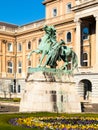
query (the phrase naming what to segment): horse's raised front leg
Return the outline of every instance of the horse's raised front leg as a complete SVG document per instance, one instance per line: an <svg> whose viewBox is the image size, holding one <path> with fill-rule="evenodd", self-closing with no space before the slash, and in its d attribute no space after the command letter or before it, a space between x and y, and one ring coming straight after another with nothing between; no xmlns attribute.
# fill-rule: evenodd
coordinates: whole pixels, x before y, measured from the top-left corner
<svg viewBox="0 0 98 130"><path fill-rule="evenodd" d="M27 59L30 59L30 57L34 51L35 50L31 51L28 55Z"/></svg>
<svg viewBox="0 0 98 130"><path fill-rule="evenodd" d="M26 58L30 59L30 56L33 54L31 53L35 53L34 52L38 54L42 52L39 50L32 50L28 55L28 57Z"/></svg>

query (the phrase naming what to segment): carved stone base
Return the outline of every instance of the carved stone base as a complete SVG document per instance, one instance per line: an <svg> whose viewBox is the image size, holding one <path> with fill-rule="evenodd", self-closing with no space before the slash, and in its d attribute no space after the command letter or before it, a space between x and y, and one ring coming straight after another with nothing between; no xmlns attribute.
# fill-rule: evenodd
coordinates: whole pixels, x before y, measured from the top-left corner
<svg viewBox="0 0 98 130"><path fill-rule="evenodd" d="M78 95L77 94L75 87L75 83L73 82L63 82L59 80L57 80L55 76L54 80L55 78L55 81L49 81L42 72L36 72L31 75L29 75L29 77L26 83L26 86L21 99L20 106L20 112L39 112L43 111L52 112L62 112L73 113L77 113L81 112L81 108Z"/></svg>

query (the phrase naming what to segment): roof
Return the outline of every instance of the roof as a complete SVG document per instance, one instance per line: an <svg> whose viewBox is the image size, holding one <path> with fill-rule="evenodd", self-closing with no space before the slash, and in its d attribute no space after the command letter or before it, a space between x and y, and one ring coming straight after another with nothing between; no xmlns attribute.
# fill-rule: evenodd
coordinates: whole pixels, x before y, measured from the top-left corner
<svg viewBox="0 0 98 130"><path fill-rule="evenodd" d="M6 23L7 22L0 22L0 25L4 26L8 26L13 28L17 28L18 26L18 25Z"/></svg>
<svg viewBox="0 0 98 130"><path fill-rule="evenodd" d="M42 2L44 5L48 3L56 1L57 0L46 0Z"/></svg>

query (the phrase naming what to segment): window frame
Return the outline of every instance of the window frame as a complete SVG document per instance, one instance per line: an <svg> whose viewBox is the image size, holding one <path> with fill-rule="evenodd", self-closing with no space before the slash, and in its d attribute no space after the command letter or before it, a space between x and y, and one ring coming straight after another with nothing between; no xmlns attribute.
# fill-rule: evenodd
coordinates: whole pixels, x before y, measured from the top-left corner
<svg viewBox="0 0 98 130"><path fill-rule="evenodd" d="M10 42L8 42L8 52L13 52L13 44Z"/></svg>
<svg viewBox="0 0 98 130"><path fill-rule="evenodd" d="M83 55L82 66L87 67L89 62L88 61L88 53L87 52L83 52ZM86 54L87 59L84 59L84 54ZM85 65L86 62L87 65Z"/></svg>
<svg viewBox="0 0 98 130"><path fill-rule="evenodd" d="M12 61L9 61L7 62L7 73L12 74L13 72L13 63ZM12 66L9 66L8 64L11 63L12 65Z"/></svg>
<svg viewBox="0 0 98 130"><path fill-rule="evenodd" d="M82 40L84 41L89 39L89 27L86 27L86 26L82 28ZM85 35L83 30L85 29L88 29L88 33L86 34ZM87 37L88 38L83 38L83 37Z"/></svg>
<svg viewBox="0 0 98 130"><path fill-rule="evenodd" d="M31 68L32 67L32 61L31 60L28 60L28 62L27 62L27 72L29 68ZM30 62L31 62L31 63ZM30 63L30 64L29 63Z"/></svg>
<svg viewBox="0 0 98 130"><path fill-rule="evenodd" d="M68 7L70 4L72 8L72 3L70 2L69 1L66 5L66 13L71 13L71 8Z"/></svg>
<svg viewBox="0 0 98 130"><path fill-rule="evenodd" d="M32 46L32 45L31 41L28 41L27 46L27 50L31 50ZM30 43L30 47L29 49L29 45Z"/></svg>
<svg viewBox="0 0 98 130"><path fill-rule="evenodd" d="M68 62L67 69L68 71L72 70L72 61L71 57L69 57Z"/></svg>
<svg viewBox="0 0 98 130"><path fill-rule="evenodd" d="M72 42L72 32L71 31L67 31L66 34L66 43L71 43ZM67 38L68 34L69 32L71 35L70 34L71 37L69 42L68 40L68 36Z"/></svg>
<svg viewBox="0 0 98 130"><path fill-rule="evenodd" d="M22 43L18 43L18 50L16 51L21 52L22 51ZM21 47L20 47L21 44ZM20 49L21 48L21 49Z"/></svg>
<svg viewBox="0 0 98 130"><path fill-rule="evenodd" d="M20 61L18 61L18 73L21 74L22 72L22 62ZM21 66L19 65L21 62ZM21 72L20 73L20 71L21 71Z"/></svg>
<svg viewBox="0 0 98 130"><path fill-rule="evenodd" d="M52 9L52 17L57 17L58 13L57 8L56 7ZM57 12L54 12L55 11Z"/></svg>
<svg viewBox="0 0 98 130"><path fill-rule="evenodd" d="M21 93L21 86L22 85L18 84L17 89L17 93Z"/></svg>

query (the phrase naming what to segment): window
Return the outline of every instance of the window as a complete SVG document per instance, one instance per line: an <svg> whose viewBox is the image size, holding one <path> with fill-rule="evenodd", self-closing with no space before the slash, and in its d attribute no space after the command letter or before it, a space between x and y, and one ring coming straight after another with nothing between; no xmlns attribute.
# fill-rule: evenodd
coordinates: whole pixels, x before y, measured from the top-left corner
<svg viewBox="0 0 98 130"><path fill-rule="evenodd" d="M83 53L83 62L82 66L88 66L88 55L85 51L85 53Z"/></svg>
<svg viewBox="0 0 98 130"><path fill-rule="evenodd" d="M28 66L31 66L31 60L28 61Z"/></svg>
<svg viewBox="0 0 98 130"><path fill-rule="evenodd" d="M56 102L57 101L57 97L54 93L52 96L51 94L51 100L52 102Z"/></svg>
<svg viewBox="0 0 98 130"><path fill-rule="evenodd" d="M13 71L13 66L12 62L8 62L8 73L12 73Z"/></svg>
<svg viewBox="0 0 98 130"><path fill-rule="evenodd" d="M22 64L20 60L18 63L18 73L22 73Z"/></svg>
<svg viewBox="0 0 98 130"><path fill-rule="evenodd" d="M18 43L18 51L22 51L22 47L21 43Z"/></svg>
<svg viewBox="0 0 98 130"><path fill-rule="evenodd" d="M71 57L68 57L68 61L67 70L71 70L72 68L72 64Z"/></svg>
<svg viewBox="0 0 98 130"><path fill-rule="evenodd" d="M29 60L28 63L28 68L32 68L31 67L32 63L31 65L31 60Z"/></svg>
<svg viewBox="0 0 98 130"><path fill-rule="evenodd" d="M13 93L16 93L16 86L13 86Z"/></svg>
<svg viewBox="0 0 98 130"><path fill-rule="evenodd" d="M57 10L58 9L54 8L52 14L53 17L57 16Z"/></svg>
<svg viewBox="0 0 98 130"><path fill-rule="evenodd" d="M63 95L61 95L61 102L63 102Z"/></svg>
<svg viewBox="0 0 98 130"><path fill-rule="evenodd" d="M18 85L18 93L22 92L21 91L21 87L22 86Z"/></svg>
<svg viewBox="0 0 98 130"><path fill-rule="evenodd" d="M66 6L66 12L69 13L71 12L71 3L68 3Z"/></svg>
<svg viewBox="0 0 98 130"><path fill-rule="evenodd" d="M14 92L13 87L13 85L10 85L10 92L14 93L12 92Z"/></svg>
<svg viewBox="0 0 98 130"><path fill-rule="evenodd" d="M38 46L40 44L41 40L40 38L38 41Z"/></svg>
<svg viewBox="0 0 98 130"><path fill-rule="evenodd" d="M66 43L71 42L71 32L67 32L66 40L67 39L66 41L68 42Z"/></svg>
<svg viewBox="0 0 98 130"><path fill-rule="evenodd" d="M82 39L84 40L88 39L89 33L89 29L86 27L84 27L82 31Z"/></svg>
<svg viewBox="0 0 98 130"><path fill-rule="evenodd" d="M12 93L16 93L16 86L12 85L10 85L10 92Z"/></svg>
<svg viewBox="0 0 98 130"><path fill-rule="evenodd" d="M8 51L13 51L12 44L10 43L8 43Z"/></svg>
<svg viewBox="0 0 98 130"><path fill-rule="evenodd" d="M31 41L29 41L27 47L29 49L31 49Z"/></svg>

